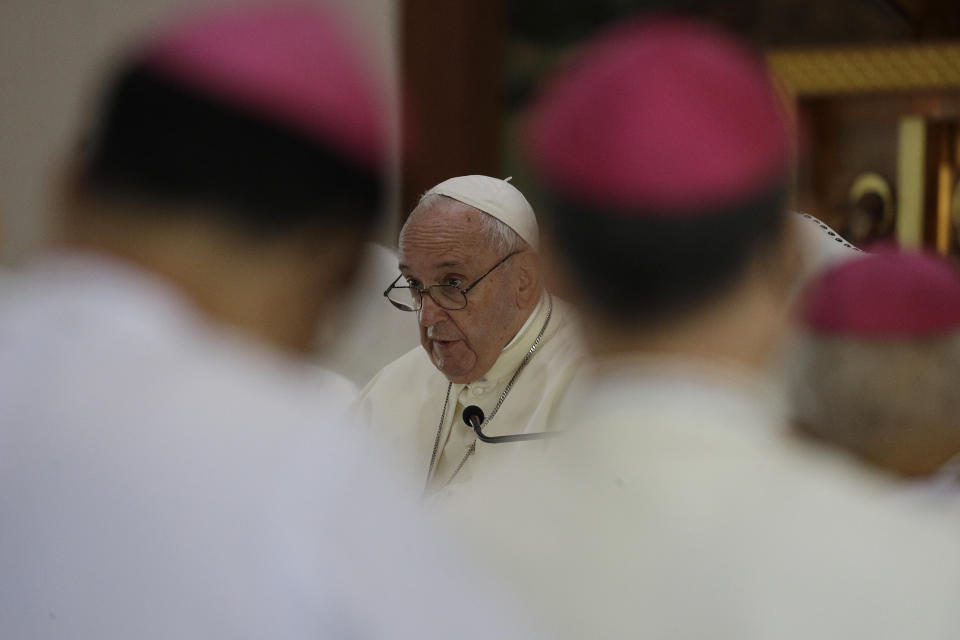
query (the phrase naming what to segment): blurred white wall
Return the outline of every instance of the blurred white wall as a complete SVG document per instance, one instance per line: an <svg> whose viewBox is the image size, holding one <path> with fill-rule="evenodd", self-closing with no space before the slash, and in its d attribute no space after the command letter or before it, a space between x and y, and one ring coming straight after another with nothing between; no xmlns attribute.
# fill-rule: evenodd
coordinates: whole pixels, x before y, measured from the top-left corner
<svg viewBox="0 0 960 640"><path fill-rule="evenodd" d="M78 142L81 126L89 121L90 98L100 85L110 60L149 26L174 11L213 4L207 0L0 0L0 263L13 264L42 242L50 221L55 185L70 151ZM328 0L351 11L365 36L373 59L384 71L393 105L397 104L399 0ZM396 228L395 195L387 229L379 237L392 244Z"/></svg>
<svg viewBox="0 0 960 640"><path fill-rule="evenodd" d="M404 313L394 308L382 294L387 287L399 274L397 253L392 249L375 243L368 243L363 265L354 285L355 294L344 301L339 316L321 328L319 362L343 376L360 388L366 385L381 368L419 345L419 328L416 313Z"/></svg>

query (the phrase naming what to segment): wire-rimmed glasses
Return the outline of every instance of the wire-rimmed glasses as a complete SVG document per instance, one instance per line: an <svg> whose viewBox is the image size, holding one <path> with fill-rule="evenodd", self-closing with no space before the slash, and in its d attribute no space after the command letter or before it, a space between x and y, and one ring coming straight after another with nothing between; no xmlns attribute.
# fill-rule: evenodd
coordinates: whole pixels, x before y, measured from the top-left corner
<svg viewBox="0 0 960 640"><path fill-rule="evenodd" d="M441 284L432 285L424 288L397 284L403 277L402 273L382 294L399 310L411 312L421 310L423 302L423 294L427 293L439 307L449 310L457 310L465 308L467 304L466 294L488 275L508 259L521 251L514 251L501 259L487 271L471 283L462 289L453 285Z"/></svg>

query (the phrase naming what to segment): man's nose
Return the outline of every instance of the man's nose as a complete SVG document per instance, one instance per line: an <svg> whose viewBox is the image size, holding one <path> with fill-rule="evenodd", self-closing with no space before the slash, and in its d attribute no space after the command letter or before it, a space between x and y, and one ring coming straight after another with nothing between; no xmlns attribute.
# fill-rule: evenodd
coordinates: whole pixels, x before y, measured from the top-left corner
<svg viewBox="0 0 960 640"><path fill-rule="evenodd" d="M426 327L431 326L447 318L446 310L439 306L427 292L422 293L422 306L418 313L418 319L421 326Z"/></svg>

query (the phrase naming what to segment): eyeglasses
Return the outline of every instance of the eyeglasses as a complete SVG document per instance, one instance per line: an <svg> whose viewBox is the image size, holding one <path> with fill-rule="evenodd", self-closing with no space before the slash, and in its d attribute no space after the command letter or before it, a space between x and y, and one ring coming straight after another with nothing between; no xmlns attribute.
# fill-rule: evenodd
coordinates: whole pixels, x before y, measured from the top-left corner
<svg viewBox="0 0 960 640"><path fill-rule="evenodd" d="M508 259L521 251L516 251L507 255L482 275L462 289L452 285L437 284L422 288L410 286L396 286L403 277L402 273L382 294L399 310L411 312L421 310L423 303L423 294L428 294L435 303L442 308L449 310L457 310L465 308L467 304L466 294L488 275Z"/></svg>

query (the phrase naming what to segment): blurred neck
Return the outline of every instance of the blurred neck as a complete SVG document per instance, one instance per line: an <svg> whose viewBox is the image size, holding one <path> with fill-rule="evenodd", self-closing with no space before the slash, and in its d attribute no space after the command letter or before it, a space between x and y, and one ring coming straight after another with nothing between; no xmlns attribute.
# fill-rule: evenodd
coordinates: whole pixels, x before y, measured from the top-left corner
<svg viewBox="0 0 960 640"><path fill-rule="evenodd" d="M761 279L749 277L716 300L654 325L637 326L606 322L602 319L587 322L586 339L591 352L598 361L633 356L694 359L734 365L759 373L767 369L787 328L787 304L782 296Z"/></svg>
<svg viewBox="0 0 960 640"><path fill-rule="evenodd" d="M936 474L943 466L960 452L960 442L950 433L956 430L954 428L940 430L943 438L934 438L927 443L911 442L890 443L890 446L881 446L869 447L860 454L871 463L895 472L906 477L924 477ZM915 430L930 429L930 425L923 425L922 429Z"/></svg>
<svg viewBox="0 0 960 640"><path fill-rule="evenodd" d="M62 241L65 245L98 251L124 259L157 275L174 285L192 301L198 309L215 322L236 328L284 351L302 355L311 349L320 316L331 305L337 280L319 264L325 256L332 264L336 257L324 255L335 249L326 246L309 252L306 242L292 238L261 240L224 229L222 225L194 218L162 219L139 216L85 214L70 221L63 228Z"/></svg>

